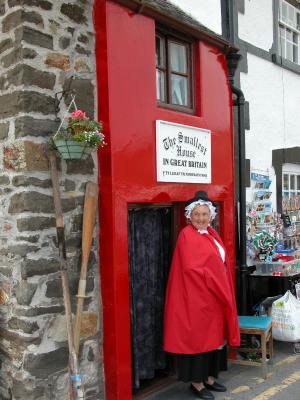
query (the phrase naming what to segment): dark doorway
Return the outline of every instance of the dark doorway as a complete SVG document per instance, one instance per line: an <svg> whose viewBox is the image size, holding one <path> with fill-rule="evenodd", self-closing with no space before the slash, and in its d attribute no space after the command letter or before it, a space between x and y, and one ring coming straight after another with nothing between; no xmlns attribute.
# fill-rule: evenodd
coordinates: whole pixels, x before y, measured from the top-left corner
<svg viewBox="0 0 300 400"><path fill-rule="evenodd" d="M132 369L132 384L134 393L141 393L151 385L155 385L160 380L168 376L172 364L169 357L163 350L163 318L166 288L174 243L174 209L170 206L152 206L129 208L128 219L130 294Z"/></svg>

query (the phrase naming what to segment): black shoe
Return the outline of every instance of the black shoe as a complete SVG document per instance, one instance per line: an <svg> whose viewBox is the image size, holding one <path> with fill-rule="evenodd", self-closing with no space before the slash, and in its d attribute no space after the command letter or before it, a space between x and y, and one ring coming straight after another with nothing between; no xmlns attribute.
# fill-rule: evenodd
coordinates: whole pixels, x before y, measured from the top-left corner
<svg viewBox="0 0 300 400"><path fill-rule="evenodd" d="M227 391L227 388L223 385L217 382L217 381L213 381L215 382L211 385L205 382L203 382L205 387L206 388L213 391L219 392L223 392Z"/></svg>
<svg viewBox="0 0 300 400"><path fill-rule="evenodd" d="M190 388L197 397L201 399L209 400L213 400L215 398L213 394L208 390L205 388L199 390L192 384L191 383Z"/></svg>

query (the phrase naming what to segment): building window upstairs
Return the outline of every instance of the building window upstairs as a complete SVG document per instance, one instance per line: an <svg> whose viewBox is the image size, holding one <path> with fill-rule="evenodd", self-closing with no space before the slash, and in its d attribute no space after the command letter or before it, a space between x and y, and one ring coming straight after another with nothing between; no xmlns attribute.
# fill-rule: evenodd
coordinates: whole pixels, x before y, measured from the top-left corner
<svg viewBox="0 0 300 400"><path fill-rule="evenodd" d="M176 37L170 36L162 32L157 32L156 37L156 86L157 100L159 105L168 107L187 112L193 112L193 91L192 68L192 44L186 41L181 40Z"/></svg>
<svg viewBox="0 0 300 400"><path fill-rule="evenodd" d="M279 7L279 54L284 58L299 65L300 63L300 5L295 6L284 0L280 0Z"/></svg>

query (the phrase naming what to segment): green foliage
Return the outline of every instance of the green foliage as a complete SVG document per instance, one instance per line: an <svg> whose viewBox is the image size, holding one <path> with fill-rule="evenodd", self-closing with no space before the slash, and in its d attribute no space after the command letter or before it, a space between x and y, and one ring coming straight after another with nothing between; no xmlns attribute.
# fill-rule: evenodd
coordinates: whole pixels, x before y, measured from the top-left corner
<svg viewBox="0 0 300 400"><path fill-rule="evenodd" d="M94 120L90 120L83 111L79 110L75 110L67 119L68 123L66 128L62 129L53 136L53 138L58 139L73 140L78 142L85 143L90 147L95 148L102 147L106 145L105 140L104 142L105 137L102 131L102 123Z"/></svg>
<svg viewBox="0 0 300 400"><path fill-rule="evenodd" d="M83 119L71 118L71 116L68 120L68 129L71 129L75 131L80 130L88 132L95 131L102 131L102 123L95 121L96 120Z"/></svg>
<svg viewBox="0 0 300 400"><path fill-rule="evenodd" d="M72 139L79 142L83 142L87 143L90 147L94 147L96 148L100 146L103 146L104 142L104 138L100 131L98 134L98 131L85 131L87 132L78 133L72 136Z"/></svg>

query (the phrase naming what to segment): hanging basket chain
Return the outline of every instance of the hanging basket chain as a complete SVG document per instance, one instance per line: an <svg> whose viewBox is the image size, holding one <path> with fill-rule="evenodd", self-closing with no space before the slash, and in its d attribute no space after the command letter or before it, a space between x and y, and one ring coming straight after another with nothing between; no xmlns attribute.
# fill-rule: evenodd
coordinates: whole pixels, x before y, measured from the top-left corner
<svg viewBox="0 0 300 400"><path fill-rule="evenodd" d="M71 96L71 101L68 107L66 112L65 112L62 120L56 132L53 137L54 140L59 133L67 116L71 109L72 105L73 105L76 112L78 109L75 100L75 96L73 93Z"/></svg>

